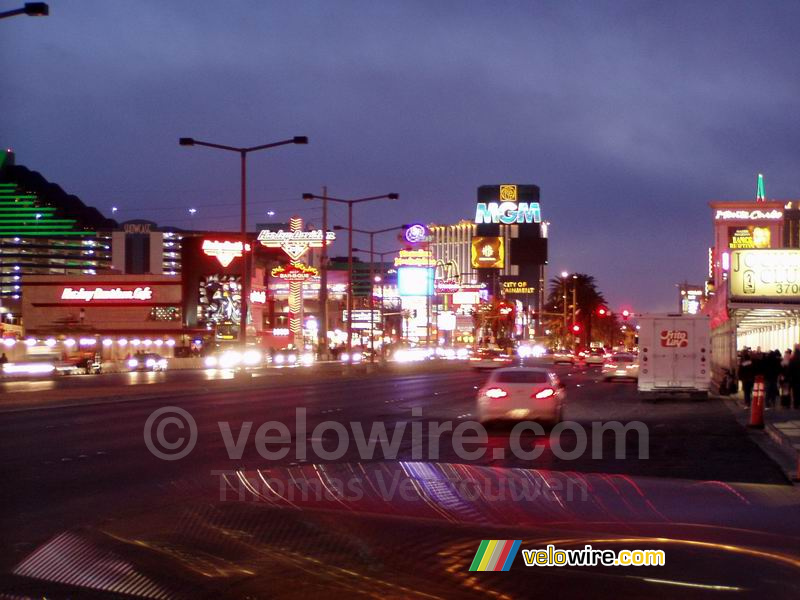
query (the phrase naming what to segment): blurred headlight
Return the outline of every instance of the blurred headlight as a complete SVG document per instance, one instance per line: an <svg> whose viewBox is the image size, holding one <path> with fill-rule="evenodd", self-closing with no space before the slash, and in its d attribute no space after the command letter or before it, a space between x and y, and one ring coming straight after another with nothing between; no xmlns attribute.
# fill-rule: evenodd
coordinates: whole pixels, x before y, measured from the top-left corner
<svg viewBox="0 0 800 600"><path fill-rule="evenodd" d="M138 360L136 359L130 358L127 363L129 368L134 368L138 366Z"/></svg>
<svg viewBox="0 0 800 600"><path fill-rule="evenodd" d="M305 353L301 356L301 360L302 364L308 366L313 364L314 362L314 355L311 353Z"/></svg>
<svg viewBox="0 0 800 600"><path fill-rule="evenodd" d="M350 358L350 355L346 353L342 353L340 356L340 360L343 362L349 362Z"/></svg>
<svg viewBox="0 0 800 600"><path fill-rule="evenodd" d="M217 364L217 358L214 356L207 356L204 361L205 366L208 368L212 368L216 366Z"/></svg>
<svg viewBox="0 0 800 600"><path fill-rule="evenodd" d="M240 364L242 360L241 352L231 350L225 352L221 355L219 360L219 364L221 368L233 368Z"/></svg>
<svg viewBox="0 0 800 600"><path fill-rule="evenodd" d="M145 363L146 366L151 368L155 366L156 364L156 360L151 358L149 359L147 359Z"/></svg>
<svg viewBox="0 0 800 600"><path fill-rule="evenodd" d="M287 362L291 364L293 364L297 362L297 356L294 354L291 354L287 355Z"/></svg>
<svg viewBox="0 0 800 600"><path fill-rule="evenodd" d="M242 360L244 364L250 366L257 365L261 360L261 354L259 351L250 349L244 352Z"/></svg>

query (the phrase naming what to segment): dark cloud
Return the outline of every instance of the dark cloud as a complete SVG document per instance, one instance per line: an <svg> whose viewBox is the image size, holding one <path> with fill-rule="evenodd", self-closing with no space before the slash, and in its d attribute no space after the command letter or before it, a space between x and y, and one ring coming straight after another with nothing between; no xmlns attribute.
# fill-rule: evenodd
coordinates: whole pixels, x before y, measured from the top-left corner
<svg viewBox="0 0 800 600"><path fill-rule="evenodd" d="M268 208L285 217L298 211L312 219L319 214L297 198L326 184L333 194L351 196L399 191L403 199L395 205L360 207L357 218L363 228L424 219L447 222L470 216L478 184L514 181L540 184L546 218L552 222L552 267L592 272L613 304L628 303L636 309L673 308L677 280L701 281L711 235L708 199L753 197L756 172L766 172L768 196L788 198L799 188L796 151L800 137L796 126L800 88L794 59L800 7L796 2L577 2L338 2L53 2L47 19L16 18L2 22L2 141L16 149L20 160L102 210L119 205L121 217L150 217L160 222L189 226L188 206L198 206L196 226L236 228L237 158L176 145L181 134L239 145L307 134L313 143L251 158L252 220L263 219Z"/></svg>

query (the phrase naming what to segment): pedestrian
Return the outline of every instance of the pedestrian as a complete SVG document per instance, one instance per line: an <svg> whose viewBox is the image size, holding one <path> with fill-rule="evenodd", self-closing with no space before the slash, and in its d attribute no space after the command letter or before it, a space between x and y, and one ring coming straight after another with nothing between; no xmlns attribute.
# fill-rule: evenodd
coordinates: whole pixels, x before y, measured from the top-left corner
<svg viewBox="0 0 800 600"><path fill-rule="evenodd" d="M749 349L745 348L741 353L738 370L738 377L742 384L745 405L749 408L751 404L755 373L751 354Z"/></svg>
<svg viewBox="0 0 800 600"><path fill-rule="evenodd" d="M765 394L765 408L770 409L775 407L779 394L778 382L780 373L780 352L777 350L772 350L767 353L764 360Z"/></svg>
<svg viewBox="0 0 800 600"><path fill-rule="evenodd" d="M780 398L780 404L782 408L787 409L791 407L791 378L790 363L792 356L791 350L787 349L784 353L781 364L779 380Z"/></svg>
<svg viewBox="0 0 800 600"><path fill-rule="evenodd" d="M796 409L800 409L800 344L794 348L795 350L789 362L789 372L792 395L792 408Z"/></svg>
<svg viewBox="0 0 800 600"><path fill-rule="evenodd" d="M1 356L0 354L0 366L5 364L8 363L8 359L5 353L3 352Z"/></svg>

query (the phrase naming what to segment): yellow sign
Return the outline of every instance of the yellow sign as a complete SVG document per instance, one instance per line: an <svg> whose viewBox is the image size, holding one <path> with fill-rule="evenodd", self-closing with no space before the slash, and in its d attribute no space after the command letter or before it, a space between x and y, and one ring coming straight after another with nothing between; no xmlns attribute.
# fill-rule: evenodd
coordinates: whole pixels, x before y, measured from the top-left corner
<svg viewBox="0 0 800 600"><path fill-rule="evenodd" d="M760 227L750 226L743 228L729 228L729 247L733 249L769 248L771 240L771 230L767 227Z"/></svg>
<svg viewBox="0 0 800 600"><path fill-rule="evenodd" d="M730 277L730 298L734 301L752 301L756 302L773 301L783 303L800 303L800 250L794 249L751 249L732 251Z"/></svg>
<svg viewBox="0 0 800 600"><path fill-rule="evenodd" d="M518 200L517 185L512 185L507 184L503 185L500 185L500 190L499 197L500 201L511 201L515 202Z"/></svg>
<svg viewBox="0 0 800 600"><path fill-rule="evenodd" d="M503 291L507 294L530 294L535 293L535 288L529 285L527 281L506 281L502 283Z"/></svg>
<svg viewBox="0 0 800 600"><path fill-rule="evenodd" d="M394 266L397 267L405 266L422 267L434 267L435 263L431 250L420 249L404 250L399 251L398 255L394 260Z"/></svg>
<svg viewBox="0 0 800 600"><path fill-rule="evenodd" d="M500 237L474 237L472 241L471 252L471 264L472 268L503 268L504 264L504 240Z"/></svg>

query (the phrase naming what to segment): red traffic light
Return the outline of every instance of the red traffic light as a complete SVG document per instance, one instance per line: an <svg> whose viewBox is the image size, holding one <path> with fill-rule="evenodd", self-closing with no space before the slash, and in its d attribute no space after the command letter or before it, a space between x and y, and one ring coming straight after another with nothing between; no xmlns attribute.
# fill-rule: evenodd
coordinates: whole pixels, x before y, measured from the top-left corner
<svg viewBox="0 0 800 600"><path fill-rule="evenodd" d="M579 333L581 330L581 326L578 324L574 324L572 327L572 331L575 333Z"/></svg>
<svg viewBox="0 0 800 600"><path fill-rule="evenodd" d="M606 316L608 314L608 310L604 307L599 307L597 311L597 314L602 317L602 316Z"/></svg>
<svg viewBox="0 0 800 600"><path fill-rule="evenodd" d="M627 319L630 315L631 314L629 310L625 309L623 309L621 315L622 313L623 318Z"/></svg>

